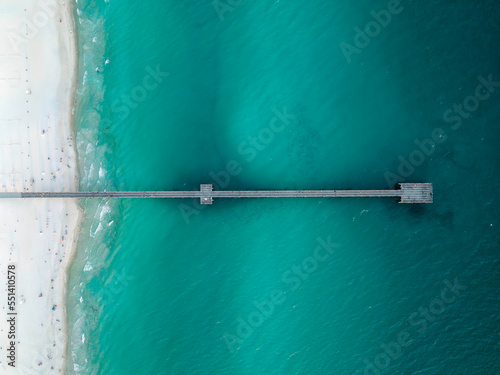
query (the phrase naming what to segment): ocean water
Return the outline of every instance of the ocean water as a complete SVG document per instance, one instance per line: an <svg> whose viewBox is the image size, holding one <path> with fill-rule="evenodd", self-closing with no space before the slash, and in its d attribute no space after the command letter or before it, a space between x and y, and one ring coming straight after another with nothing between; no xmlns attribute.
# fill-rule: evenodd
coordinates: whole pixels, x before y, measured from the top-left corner
<svg viewBox="0 0 500 375"><path fill-rule="evenodd" d="M69 280L68 309L69 327L68 374L500 374L500 348L499 177L500 51L500 4L493 0L462 2L442 0L389 2L385 1L246 1L220 8L218 14L211 0L196 0L151 2L79 0L75 9L79 39L80 82L77 95L76 120L82 190L195 190L202 183L212 183L221 189L374 189L391 187L397 181L434 183L434 205L399 205L391 199L218 200L209 208L192 201L146 200L81 201L86 214Z"/></svg>

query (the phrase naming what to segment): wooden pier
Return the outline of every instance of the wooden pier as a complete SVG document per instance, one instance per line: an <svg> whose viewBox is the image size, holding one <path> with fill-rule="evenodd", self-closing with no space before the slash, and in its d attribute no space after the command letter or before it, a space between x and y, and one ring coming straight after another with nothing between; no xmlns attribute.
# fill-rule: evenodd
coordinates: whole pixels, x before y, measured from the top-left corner
<svg viewBox="0 0 500 375"><path fill-rule="evenodd" d="M0 193L0 198L187 198L200 199L200 204L205 205L212 205L214 198L310 198L314 197L319 198L341 197L346 198L369 197L393 197L400 198L400 203L433 203L433 187L431 183L400 183L398 189L388 190L265 190L243 191L214 191L212 184L202 184L199 191L132 191L128 192L124 191L96 192L33 192L11 193Z"/></svg>

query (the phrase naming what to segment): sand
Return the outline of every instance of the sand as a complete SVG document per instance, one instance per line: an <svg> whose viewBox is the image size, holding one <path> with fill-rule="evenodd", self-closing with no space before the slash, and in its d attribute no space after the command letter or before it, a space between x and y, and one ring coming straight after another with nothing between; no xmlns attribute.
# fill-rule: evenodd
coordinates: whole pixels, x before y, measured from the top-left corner
<svg viewBox="0 0 500 375"><path fill-rule="evenodd" d="M2 0L0 4L0 192L43 191L76 191L78 183L76 149L72 127L72 116L76 78L76 47L73 14L70 4L57 0L36 0L32 1ZM40 374L65 373L65 362L67 355L67 344L65 300L67 273L75 248L81 215L77 200L18 200L0 199L0 282L2 286L0 296L0 374ZM7 352L10 345L7 303L7 269L9 264L15 264L16 292L16 324L15 329L16 355L15 368L8 365Z"/></svg>

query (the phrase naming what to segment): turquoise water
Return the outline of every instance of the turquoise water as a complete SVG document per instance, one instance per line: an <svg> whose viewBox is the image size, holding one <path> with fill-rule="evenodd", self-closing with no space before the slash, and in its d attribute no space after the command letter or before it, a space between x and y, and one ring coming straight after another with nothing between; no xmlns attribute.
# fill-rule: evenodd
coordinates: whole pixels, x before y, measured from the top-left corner
<svg viewBox="0 0 500 375"><path fill-rule="evenodd" d="M500 86L479 87L479 75L500 82L498 2L401 1L384 28L375 29L370 12L388 9L387 1L330 2L314 1L242 2L219 18L211 1L107 2L84 0L77 3L80 62L80 83L77 98L77 126L82 190L141 190L198 189L200 183L213 183L221 188L271 189L386 188L395 181L433 182L435 203L428 206L404 206L390 200L220 200L205 209L193 202L151 200L81 201L86 214L77 256L71 270L68 303L70 335L68 373L83 374L487 374L500 373L499 287L499 140L498 125ZM446 111L463 102L468 109L459 120ZM372 35L355 43L356 28L369 25ZM357 50L346 58L340 46L348 44Z"/></svg>

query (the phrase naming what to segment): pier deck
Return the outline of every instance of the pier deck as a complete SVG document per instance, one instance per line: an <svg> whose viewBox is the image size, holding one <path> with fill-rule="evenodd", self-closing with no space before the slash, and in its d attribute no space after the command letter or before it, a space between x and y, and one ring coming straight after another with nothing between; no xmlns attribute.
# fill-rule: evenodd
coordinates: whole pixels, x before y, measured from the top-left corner
<svg viewBox="0 0 500 375"><path fill-rule="evenodd" d="M214 191L212 184L202 184L199 191L140 191L80 192L34 192L12 193L0 193L0 198L187 198L200 199L200 203L206 205L212 204L214 198L308 198L315 197L319 198L338 197L350 198L363 197L396 197L400 198L400 203L433 203L433 188L431 183L400 183L399 189L389 190L265 190L243 191Z"/></svg>

